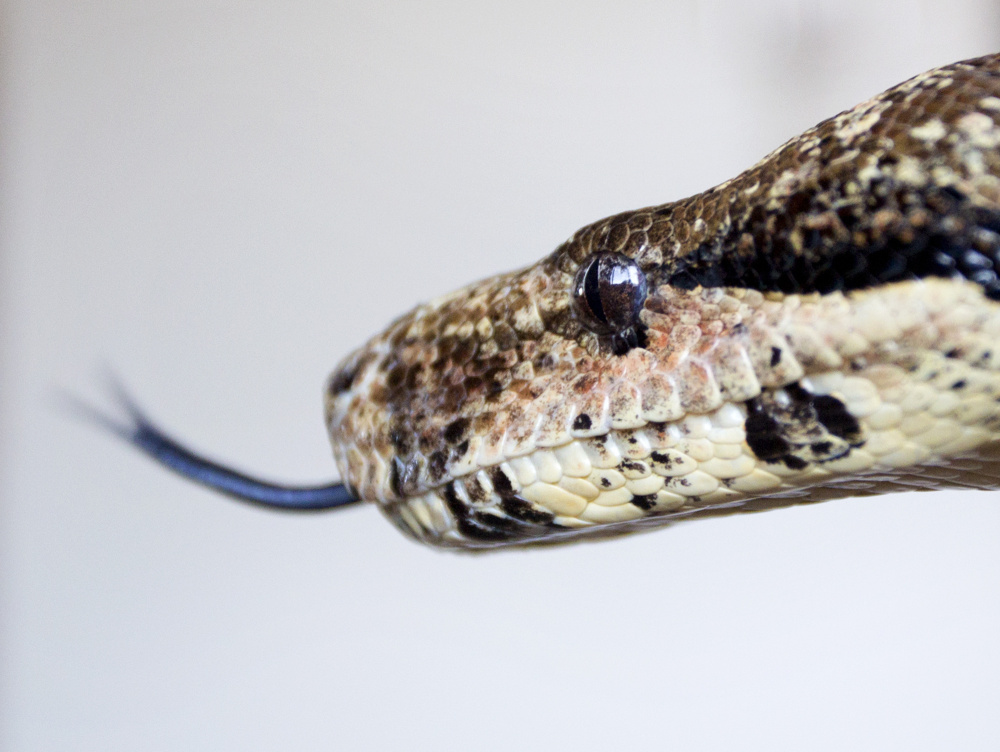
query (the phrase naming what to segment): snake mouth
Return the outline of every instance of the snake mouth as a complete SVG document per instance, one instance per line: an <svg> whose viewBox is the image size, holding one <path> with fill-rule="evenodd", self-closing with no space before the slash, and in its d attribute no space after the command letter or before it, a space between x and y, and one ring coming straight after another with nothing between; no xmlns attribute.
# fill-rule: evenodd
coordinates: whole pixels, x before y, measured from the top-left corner
<svg viewBox="0 0 1000 752"><path fill-rule="evenodd" d="M554 541L657 525L707 511L737 510L750 502L826 481L839 474L855 475L876 465L877 456L862 449L866 443L858 423L849 412L833 413L832 405L842 406L843 375L836 372L770 391L742 404L726 403L713 412L627 430L617 430L543 449L479 470L405 501L386 505L385 512L413 537L447 546L480 547L541 540Z"/></svg>
<svg viewBox="0 0 1000 752"><path fill-rule="evenodd" d="M607 433L603 436L577 440L551 449L541 449L456 479L420 495L384 506L385 512L411 535L447 546L486 547L513 542L567 539L602 527L734 502L740 490L781 484L775 475L765 483L760 473L737 482L736 478L753 475L756 462L744 453L739 434L746 414L735 406L727 406L710 416L689 419L686 423ZM729 440L734 450L727 461L717 457L705 464L713 454L710 437ZM720 446L718 454L727 454Z"/></svg>

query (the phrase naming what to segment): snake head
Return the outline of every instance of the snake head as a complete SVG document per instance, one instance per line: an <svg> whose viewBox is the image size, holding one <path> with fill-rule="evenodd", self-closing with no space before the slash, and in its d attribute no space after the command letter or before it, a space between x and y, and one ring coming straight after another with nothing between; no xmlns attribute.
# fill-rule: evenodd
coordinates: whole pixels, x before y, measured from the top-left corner
<svg viewBox="0 0 1000 752"><path fill-rule="evenodd" d="M420 306L342 362L327 385L326 416L337 463L348 486L361 498L375 501L401 529L423 541L468 549L629 532L686 517L779 506L808 493L809 500L904 487L925 469L992 441L1000 425L1000 357L993 342L1000 328L1000 81L997 56L929 71L811 129L733 180L685 200L616 215L587 226L534 266L486 280ZM882 480L858 487L857 480L873 474Z"/></svg>

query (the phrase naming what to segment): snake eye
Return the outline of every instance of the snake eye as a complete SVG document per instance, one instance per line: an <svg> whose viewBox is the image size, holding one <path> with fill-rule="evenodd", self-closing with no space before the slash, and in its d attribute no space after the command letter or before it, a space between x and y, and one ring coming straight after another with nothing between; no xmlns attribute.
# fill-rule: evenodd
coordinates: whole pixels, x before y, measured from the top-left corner
<svg viewBox="0 0 1000 752"><path fill-rule="evenodd" d="M644 274L633 260L619 253L599 252L590 256L581 266L574 281L572 298L574 310L581 322L589 329L599 334L621 334L635 326L647 294L647 282Z"/></svg>

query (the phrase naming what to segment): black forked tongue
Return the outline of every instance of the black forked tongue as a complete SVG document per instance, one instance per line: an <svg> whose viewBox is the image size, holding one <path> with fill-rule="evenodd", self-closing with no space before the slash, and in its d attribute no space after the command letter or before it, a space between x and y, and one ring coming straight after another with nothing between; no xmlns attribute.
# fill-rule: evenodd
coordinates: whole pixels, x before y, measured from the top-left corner
<svg viewBox="0 0 1000 752"><path fill-rule="evenodd" d="M149 420L119 384L112 383L117 400L125 410L129 419L127 423L121 423L71 397L72 406L77 411L115 433L162 465L191 480L240 500L266 508L296 511L314 511L331 509L359 502L342 483L317 486L289 486L276 484L254 478L212 461L193 452L166 434Z"/></svg>

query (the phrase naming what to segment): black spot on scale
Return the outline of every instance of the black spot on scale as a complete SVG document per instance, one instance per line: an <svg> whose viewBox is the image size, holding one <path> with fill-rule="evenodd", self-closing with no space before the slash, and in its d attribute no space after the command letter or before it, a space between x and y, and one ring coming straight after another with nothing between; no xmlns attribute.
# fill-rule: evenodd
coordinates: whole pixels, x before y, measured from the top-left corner
<svg viewBox="0 0 1000 752"><path fill-rule="evenodd" d="M464 481L465 490L470 500L481 504L486 502L491 498L491 494L488 490L479 480L475 475L470 478L466 478Z"/></svg>
<svg viewBox="0 0 1000 752"><path fill-rule="evenodd" d="M787 440L782 436L781 428L775 418L766 411L760 401L755 398L746 403L748 414L745 424L746 442L757 457L765 461L776 461L786 456L790 451L791 447Z"/></svg>
<svg viewBox="0 0 1000 752"><path fill-rule="evenodd" d="M330 383L329 388L330 394L335 396L344 392L352 388L356 379L362 368L368 362L368 358L360 357L355 358L342 369L335 374Z"/></svg>
<svg viewBox="0 0 1000 752"><path fill-rule="evenodd" d="M436 483L442 480L446 474L446 455L439 450L432 453L428 459L428 473L432 482Z"/></svg>
<svg viewBox="0 0 1000 752"><path fill-rule="evenodd" d="M447 508L456 519L467 517L469 513L467 505L459 498L455 489L455 483L453 482L445 485L442 489L441 494Z"/></svg>
<svg viewBox="0 0 1000 752"><path fill-rule="evenodd" d="M515 489L508 475L499 467L494 467L489 472L490 479L497 494L504 498L515 494Z"/></svg>
<svg viewBox="0 0 1000 752"><path fill-rule="evenodd" d="M533 524L542 525L547 525L553 522L554 514L536 507L526 500L517 496L503 498L500 505L501 510L512 518Z"/></svg>
<svg viewBox="0 0 1000 752"><path fill-rule="evenodd" d="M638 328L629 328L610 337L611 349L614 355L621 356L625 355L633 349L637 347L644 347L647 341L644 329L641 333Z"/></svg>
<svg viewBox="0 0 1000 752"><path fill-rule="evenodd" d="M663 466L667 469L669 469L673 463L672 458L668 455L661 452L653 451L650 455L651 460L655 463Z"/></svg>
<svg viewBox="0 0 1000 752"><path fill-rule="evenodd" d="M781 349L777 347L772 347L771 352L770 365L772 368L777 366L780 362L782 353Z"/></svg>
<svg viewBox="0 0 1000 752"><path fill-rule="evenodd" d="M589 415L585 414L579 414L574 420L572 425L573 429L578 431L589 430L592 426L592 421Z"/></svg>
<svg viewBox="0 0 1000 752"><path fill-rule="evenodd" d="M346 369L337 373L335 377L331 380L329 390L332 395L336 396L350 389L356 373Z"/></svg>
<svg viewBox="0 0 1000 752"><path fill-rule="evenodd" d="M469 419L460 417L447 425L444 430L443 436L448 445L453 445L459 443L465 435L469 425Z"/></svg>
<svg viewBox="0 0 1000 752"><path fill-rule="evenodd" d="M519 536L511 531L499 529L492 524L493 520L487 519L456 518L456 526L459 532L468 539L486 542L501 542L508 541ZM503 519L498 517L495 519Z"/></svg>
<svg viewBox="0 0 1000 752"><path fill-rule="evenodd" d="M641 323L638 323L635 328L636 347L646 349L648 346L648 327Z"/></svg>
<svg viewBox="0 0 1000 752"><path fill-rule="evenodd" d="M813 443L810 448L813 452L818 455L824 455L828 454L831 450L832 446L831 442L827 441Z"/></svg>
<svg viewBox="0 0 1000 752"><path fill-rule="evenodd" d="M962 390L967 384L967 380L961 379L954 382L951 386L951 390Z"/></svg>
<svg viewBox="0 0 1000 752"><path fill-rule="evenodd" d="M454 448L454 452L455 456L459 458L463 456L468 452L470 444L469 440L465 439Z"/></svg>
<svg viewBox="0 0 1000 752"><path fill-rule="evenodd" d="M410 455L414 448L414 442L412 432L405 426L400 418L394 417L393 424L389 432L389 438L394 448L397 455L402 456Z"/></svg>
<svg viewBox="0 0 1000 752"><path fill-rule="evenodd" d="M643 510L647 511L652 510L656 503L656 494L651 495L641 495L633 497L630 503Z"/></svg>
<svg viewBox="0 0 1000 752"><path fill-rule="evenodd" d="M813 400L813 394L805 389L800 383L794 382L783 387L785 391L795 404L805 405Z"/></svg>
<svg viewBox="0 0 1000 752"><path fill-rule="evenodd" d="M781 458L781 460L790 470L801 470L806 468L809 463L803 459L790 454Z"/></svg>
<svg viewBox="0 0 1000 752"><path fill-rule="evenodd" d="M515 537L519 537L524 534L524 525L509 517L490 512L476 512L473 516L473 521L480 527L488 529L499 533L503 533L506 538Z"/></svg>
<svg viewBox="0 0 1000 752"><path fill-rule="evenodd" d="M618 465L618 469L622 471L630 471L645 474L649 474L649 469L647 465L640 461L631 460L627 459L623 459Z"/></svg>
<svg viewBox="0 0 1000 752"><path fill-rule="evenodd" d="M830 395L819 395L812 398L812 404L820 423L831 433L851 443L859 442L861 435L861 428L857 419L849 413L843 402Z"/></svg>
<svg viewBox="0 0 1000 752"><path fill-rule="evenodd" d="M393 457L389 467L389 482L390 488L395 496L401 498L404 496L402 485L402 478L404 471L403 462L397 457Z"/></svg>

